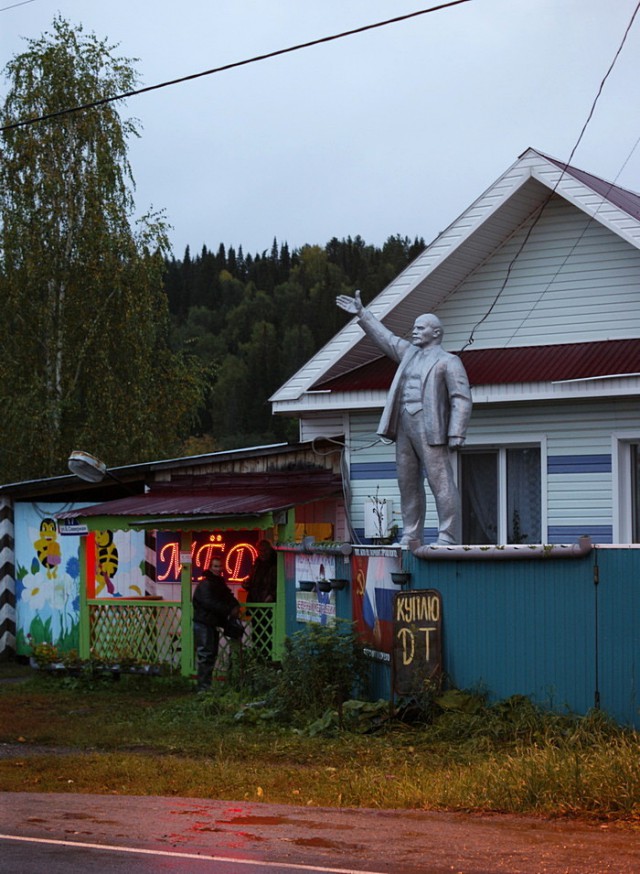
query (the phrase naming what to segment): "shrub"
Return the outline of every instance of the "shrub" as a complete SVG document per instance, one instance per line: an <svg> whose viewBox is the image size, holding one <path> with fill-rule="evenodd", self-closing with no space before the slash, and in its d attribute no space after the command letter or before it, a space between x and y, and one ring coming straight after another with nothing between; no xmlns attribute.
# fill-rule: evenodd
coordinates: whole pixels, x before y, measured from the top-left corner
<svg viewBox="0 0 640 874"><path fill-rule="evenodd" d="M284 716L294 721L307 723L314 718L318 718L329 709L338 711L339 720L342 724L342 704L352 697L365 697L367 689L368 666L362 647L352 625L344 620L338 620L333 626L327 626L311 623L285 640L285 650L280 671L270 697L271 703Z"/></svg>

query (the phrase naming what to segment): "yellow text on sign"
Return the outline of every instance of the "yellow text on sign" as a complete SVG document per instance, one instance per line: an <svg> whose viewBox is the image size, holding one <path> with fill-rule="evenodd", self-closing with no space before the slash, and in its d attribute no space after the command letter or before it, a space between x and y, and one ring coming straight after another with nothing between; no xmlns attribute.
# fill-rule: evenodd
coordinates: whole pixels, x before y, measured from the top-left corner
<svg viewBox="0 0 640 874"><path fill-rule="evenodd" d="M434 626L424 626L411 629L406 627L399 629L397 636L402 648L402 661L405 666L410 665L413 661L416 655L416 647L419 651L424 646L424 659L428 662L430 659L430 635L437 630Z"/></svg>
<svg viewBox="0 0 640 874"><path fill-rule="evenodd" d="M425 621L438 622L440 618L440 596L435 595L426 595L419 597L412 596L406 597L401 596L397 598L395 608L397 621L409 623Z"/></svg>

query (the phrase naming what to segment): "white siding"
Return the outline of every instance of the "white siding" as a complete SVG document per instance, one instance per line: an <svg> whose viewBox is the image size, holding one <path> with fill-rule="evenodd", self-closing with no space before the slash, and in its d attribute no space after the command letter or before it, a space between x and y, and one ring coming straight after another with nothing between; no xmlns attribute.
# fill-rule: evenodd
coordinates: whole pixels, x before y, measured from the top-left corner
<svg viewBox="0 0 640 874"><path fill-rule="evenodd" d="M498 411L485 408L474 410L467 438L467 445L489 439L499 443L526 433L545 435L547 457L611 456L611 435L613 431L636 427L640 424L640 411L636 400L583 402L566 405L538 405L525 409L515 406ZM547 476L547 522L549 526L580 525L588 522L594 525L612 525L615 494L611 472L585 472L576 473L552 473Z"/></svg>
<svg viewBox="0 0 640 874"><path fill-rule="evenodd" d="M474 409L467 436L466 447L486 445L496 446L522 442L540 441L545 445L547 458L565 457L569 460L581 456L603 456L605 463L612 453L612 433L640 430L640 408L636 399L579 403L568 405L554 404L522 405ZM546 480L546 513L548 526L579 526L585 524L608 526L613 524L614 504L618 499L618 489L613 472L597 470L546 474L546 468L542 473ZM395 460L395 444L384 444L376 433L379 416L373 413L352 413L348 446L350 463L387 464ZM352 480L352 525L357 528L362 528L364 500L375 493L376 485L380 486L380 496L393 500L395 522L401 528L399 496L396 479L378 478ZM434 502L428 495L427 527L436 527Z"/></svg>
<svg viewBox="0 0 640 874"><path fill-rule="evenodd" d="M514 265L508 281L489 315L475 331L474 348L535 345L637 337L640 331L640 252L579 210L555 196L549 203ZM517 233L455 290L437 311L445 326L445 344L452 349L461 349L468 340L471 329L488 313L505 280L509 266L520 249L528 230L528 225Z"/></svg>
<svg viewBox="0 0 640 874"><path fill-rule="evenodd" d="M330 438L337 437L344 434L347 424L347 418L345 413L339 412L335 412L312 416L308 416L300 420L300 442L308 442L320 438Z"/></svg>
<svg viewBox="0 0 640 874"><path fill-rule="evenodd" d="M379 294L370 308L394 333L403 333L419 313L432 310L443 317L451 350L464 347L476 325L474 340L479 348L506 345L518 346L637 336L640 320L637 272L640 246L640 222L537 152L529 149L416 259L414 263ZM276 412L313 410L314 400L304 392L319 378L342 374L369 361L376 351L353 320L271 397ZM527 239L526 224L554 190L555 194ZM518 258L498 302L494 302L517 252Z"/></svg>

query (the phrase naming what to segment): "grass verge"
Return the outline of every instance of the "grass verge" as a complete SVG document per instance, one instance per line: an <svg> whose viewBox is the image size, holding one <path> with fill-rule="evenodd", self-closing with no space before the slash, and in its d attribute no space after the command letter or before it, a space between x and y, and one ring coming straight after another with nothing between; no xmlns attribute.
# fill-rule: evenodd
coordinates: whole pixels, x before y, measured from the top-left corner
<svg viewBox="0 0 640 874"><path fill-rule="evenodd" d="M0 743L19 745L0 758L0 791L78 792L103 794L164 795L328 806L505 812L580 817L640 824L640 735L612 724L598 712L579 719L542 713L523 697L494 705L441 711L431 724L407 724L394 719L365 735L331 728L319 735L276 724L257 715L248 723L239 696L231 691L196 697L183 682L161 678L122 677L121 681L72 682L34 675L21 683L0 683Z"/></svg>

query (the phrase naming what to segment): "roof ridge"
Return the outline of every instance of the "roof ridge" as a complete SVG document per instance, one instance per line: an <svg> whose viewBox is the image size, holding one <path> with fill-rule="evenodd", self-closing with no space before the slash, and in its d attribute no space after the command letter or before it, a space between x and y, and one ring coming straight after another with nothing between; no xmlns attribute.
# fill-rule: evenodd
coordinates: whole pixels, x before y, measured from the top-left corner
<svg viewBox="0 0 640 874"><path fill-rule="evenodd" d="M531 149L538 155L551 163L583 184L589 187L598 194L635 218L640 218L640 193L621 186L616 183L546 154L536 149Z"/></svg>

